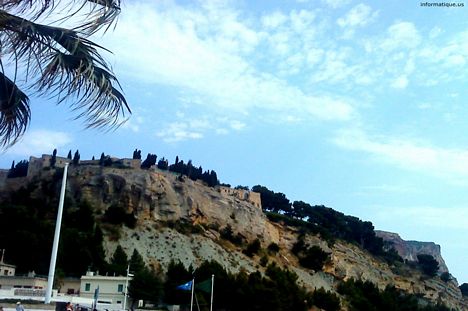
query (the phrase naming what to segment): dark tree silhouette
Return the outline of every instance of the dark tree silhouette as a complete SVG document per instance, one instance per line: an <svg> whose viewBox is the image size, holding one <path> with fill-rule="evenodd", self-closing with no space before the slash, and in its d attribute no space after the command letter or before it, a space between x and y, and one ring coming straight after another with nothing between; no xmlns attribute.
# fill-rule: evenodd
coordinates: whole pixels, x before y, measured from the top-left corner
<svg viewBox="0 0 468 311"><path fill-rule="evenodd" d="M7 175L7 178L23 177L27 176L28 169L29 163L27 160L23 160L19 162L14 166L14 167L10 169ZM13 160L12 166L14 165L14 161Z"/></svg>
<svg viewBox="0 0 468 311"><path fill-rule="evenodd" d="M423 272L427 275L431 277L434 277L439 269L439 263L435 260L433 256L428 254L418 254L417 257L419 266Z"/></svg>
<svg viewBox="0 0 468 311"><path fill-rule="evenodd" d="M73 162L72 160L73 165L78 165L80 160L80 155L78 150L77 149L74 155L73 160Z"/></svg>
<svg viewBox="0 0 468 311"><path fill-rule="evenodd" d="M141 161L141 150L135 149L134 153L133 151L133 157L131 158L136 159L140 159Z"/></svg>
<svg viewBox="0 0 468 311"><path fill-rule="evenodd" d="M50 167L55 167L56 161L57 149L54 149L52 155L51 159L50 160Z"/></svg>

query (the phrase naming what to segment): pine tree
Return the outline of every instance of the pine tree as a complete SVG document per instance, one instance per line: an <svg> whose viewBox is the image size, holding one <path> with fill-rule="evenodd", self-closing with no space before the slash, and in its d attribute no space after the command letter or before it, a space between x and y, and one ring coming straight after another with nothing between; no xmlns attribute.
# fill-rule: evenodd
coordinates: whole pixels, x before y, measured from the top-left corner
<svg viewBox="0 0 468 311"><path fill-rule="evenodd" d="M101 166L105 165L104 164L105 158L105 156L104 152L102 152L100 157L99 164Z"/></svg>
<svg viewBox="0 0 468 311"><path fill-rule="evenodd" d="M128 264L128 258L122 247L118 245L111 259L110 265L111 269L111 271L115 273L117 275L126 275L126 272Z"/></svg>
<svg viewBox="0 0 468 311"><path fill-rule="evenodd" d="M136 159L140 159L141 161L141 150L135 149L133 153L133 157L131 158Z"/></svg>
<svg viewBox="0 0 468 311"><path fill-rule="evenodd" d="M69 152L67 156L67 158L71 160L72 158L72 152L70 149Z"/></svg>
<svg viewBox="0 0 468 311"><path fill-rule="evenodd" d="M80 160L80 155L78 150L76 150L76 151L73 158L73 165L78 165Z"/></svg>
<svg viewBox="0 0 468 311"><path fill-rule="evenodd" d="M52 155L51 159L50 160L50 167L55 167L56 161L56 159L57 149L54 149Z"/></svg>
<svg viewBox="0 0 468 311"><path fill-rule="evenodd" d="M142 257L136 249L134 249L131 257L129 262L131 271L137 273L145 269L145 265L144 261Z"/></svg>

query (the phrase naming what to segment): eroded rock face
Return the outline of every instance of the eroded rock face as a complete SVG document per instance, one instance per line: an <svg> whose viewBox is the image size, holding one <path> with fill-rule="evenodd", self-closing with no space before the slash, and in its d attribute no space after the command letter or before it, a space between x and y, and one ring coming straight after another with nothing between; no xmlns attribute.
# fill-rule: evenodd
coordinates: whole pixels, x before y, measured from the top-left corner
<svg viewBox="0 0 468 311"><path fill-rule="evenodd" d="M417 255L422 254L427 254L432 256L438 261L439 265L439 272L448 272L448 269L442 257L441 252L440 245L430 242L408 241L403 240L397 233L388 232L384 231L376 230L376 235L381 238L385 241L390 242L398 253L404 260L413 261L417 261Z"/></svg>
<svg viewBox="0 0 468 311"><path fill-rule="evenodd" d="M294 228L269 222L262 210L251 202L204 185L201 182L179 177L169 172L153 171L137 169L123 169L95 166L70 167L68 180L67 195L77 201L86 200L96 209L98 215L102 215L112 205L122 206L129 213L133 213L137 220L135 230L121 226L119 240L106 234L104 246L108 261L118 244L122 246L129 257L136 248L149 266L165 270L171 260L179 260L187 266L192 265L196 266L205 260L216 260L228 270L235 273L242 270L249 272L265 270L260 264L260 256L248 257L242 253L242 248L220 238L220 230L228 225L232 227L234 234L240 233L248 243L258 238L263 249L273 242L279 245L280 251L276 254L270 254L268 260L296 272L299 282L310 289L322 287L335 292L336 285L342 280L353 278L372 282L382 289L389 285L426 298L436 302L443 302L449 306L461 310L468 310L468 305L463 299L455 281L443 282L439 277L427 278L417 271L411 269L392 266L357 246L340 241L330 245L318 236L307 235L304 240L310 245L317 245L330 254L331 261L324 266L324 271L314 271L303 268L298 264L298 259L290 252L300 233ZM408 242L403 240L396 234L378 232L384 239L394 241L397 250L403 258L412 260L420 253L432 254L446 271L446 267L440 254L440 247L433 243ZM51 171L42 171L35 178L43 181L54 189L59 187L60 180ZM170 223L186 223L202 229L195 234L189 232L183 233L166 226ZM20 186L21 182L17 180L0 190L0 198ZM35 196L43 195L40 187L30 193Z"/></svg>
<svg viewBox="0 0 468 311"><path fill-rule="evenodd" d="M214 225L222 229L228 225L234 228L234 233L240 233L248 240L259 239L266 244L279 241L278 229L268 221L261 208L255 207L249 202L236 197L221 194L219 189L206 187L199 181L193 181L187 178L177 179L177 175L167 172L127 169L122 169L91 166L74 168L69 173L69 187L80 189L79 193L75 192L76 200L86 200L99 210L103 212L112 205L116 204L124 206L127 212L132 212L137 218L140 225L153 221L185 221L195 224Z"/></svg>

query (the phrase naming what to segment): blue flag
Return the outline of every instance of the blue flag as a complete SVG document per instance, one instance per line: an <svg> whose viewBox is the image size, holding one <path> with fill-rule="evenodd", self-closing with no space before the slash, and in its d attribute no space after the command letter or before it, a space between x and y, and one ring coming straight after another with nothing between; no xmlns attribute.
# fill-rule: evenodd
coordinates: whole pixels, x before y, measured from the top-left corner
<svg viewBox="0 0 468 311"><path fill-rule="evenodd" d="M177 286L177 289L189 291L191 291L192 287L192 281L190 281L186 283L181 285Z"/></svg>
<svg viewBox="0 0 468 311"><path fill-rule="evenodd" d="M94 296L94 300L97 301L99 297L99 293L100 289L99 291L99 286L95 289Z"/></svg>

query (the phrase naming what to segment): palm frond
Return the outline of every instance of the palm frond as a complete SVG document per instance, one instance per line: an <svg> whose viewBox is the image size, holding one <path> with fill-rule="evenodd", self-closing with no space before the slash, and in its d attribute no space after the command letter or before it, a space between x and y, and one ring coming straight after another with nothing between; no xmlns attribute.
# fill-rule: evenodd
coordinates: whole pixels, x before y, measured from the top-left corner
<svg viewBox="0 0 468 311"><path fill-rule="evenodd" d="M28 14L31 18L36 19L48 10L52 10L54 8L55 4L54 0L44 0L40 1L34 0L3 0L1 3L1 8L5 10L11 11L12 9L15 13L20 14Z"/></svg>
<svg viewBox="0 0 468 311"><path fill-rule="evenodd" d="M16 86L17 85L2 73L4 72L0 72L0 145L3 147L9 146L15 143L19 137L23 135L26 130L30 120L29 98Z"/></svg>
<svg viewBox="0 0 468 311"><path fill-rule="evenodd" d="M95 4L92 9L88 17L90 21L76 28L76 30L82 31L88 34L92 34L104 27L106 32L115 22L121 11L120 6L120 0L86 0L89 2Z"/></svg>
<svg viewBox="0 0 468 311"><path fill-rule="evenodd" d="M61 9L68 7L68 10L64 9L67 15L60 20L63 21L75 16L79 12L80 12L87 3L90 4L89 9L89 13L83 18L87 21L75 29L85 31L89 34L93 33L103 27L108 28L116 19L120 12L120 0L71 0L63 7ZM60 1L48 0L4 0L0 2L0 9L8 11L12 11L16 14L21 15L26 15L25 18L35 21L40 17L47 13L51 13L58 5ZM75 9L77 2L81 2L81 6L77 9Z"/></svg>
<svg viewBox="0 0 468 311"><path fill-rule="evenodd" d="M39 90L45 93L52 93L59 97L59 103L71 98L75 101L72 105L74 111L80 111L76 118L85 118L88 127L95 127L100 128L106 126L117 126L120 118L125 116L126 111L131 112L123 94L115 88L114 84L118 84L116 77L106 69L97 66L86 57L82 55L67 55L58 51L51 59L39 81Z"/></svg>
<svg viewBox="0 0 468 311"><path fill-rule="evenodd" d="M126 111L131 112L123 95L115 86L120 87L116 78L111 72L110 68L97 50L103 48L84 38L80 37L78 32L62 28L38 24L7 13L0 10L0 29L4 29L8 35L2 42L7 43L5 47L16 53L14 58L25 61L27 70L40 77L34 84L41 94L49 94L58 98L59 103L71 98L76 101L72 106L75 111L79 110L78 118L85 118L88 127L117 126L119 118L125 116Z"/></svg>

